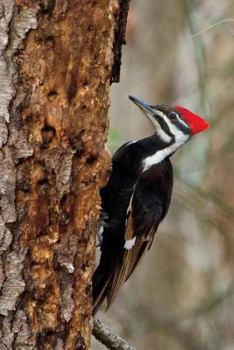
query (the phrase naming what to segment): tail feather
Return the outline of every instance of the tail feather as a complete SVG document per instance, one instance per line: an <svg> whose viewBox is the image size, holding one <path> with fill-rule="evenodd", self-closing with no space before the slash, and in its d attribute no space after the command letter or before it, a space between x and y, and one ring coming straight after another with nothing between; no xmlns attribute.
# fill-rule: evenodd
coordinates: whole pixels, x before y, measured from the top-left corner
<svg viewBox="0 0 234 350"><path fill-rule="evenodd" d="M101 263L95 271L93 279L93 315L95 315L98 310L105 299L108 293L108 289L111 278L111 273L102 267Z"/></svg>

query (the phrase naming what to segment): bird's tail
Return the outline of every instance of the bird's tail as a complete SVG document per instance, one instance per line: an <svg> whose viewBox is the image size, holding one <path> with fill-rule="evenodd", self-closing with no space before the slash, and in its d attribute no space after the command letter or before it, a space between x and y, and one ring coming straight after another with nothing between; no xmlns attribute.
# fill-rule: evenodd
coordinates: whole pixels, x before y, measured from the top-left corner
<svg viewBox="0 0 234 350"><path fill-rule="evenodd" d="M101 305L106 297L108 293L109 285L111 278L111 271L106 269L106 264L104 267L103 264L99 264L94 273L93 280L93 315L95 315Z"/></svg>

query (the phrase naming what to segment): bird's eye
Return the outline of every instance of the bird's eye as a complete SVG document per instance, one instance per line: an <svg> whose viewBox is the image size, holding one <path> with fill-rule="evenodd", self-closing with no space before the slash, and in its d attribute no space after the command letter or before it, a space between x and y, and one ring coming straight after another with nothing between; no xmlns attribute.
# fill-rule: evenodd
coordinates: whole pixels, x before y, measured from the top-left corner
<svg viewBox="0 0 234 350"><path fill-rule="evenodd" d="M178 115L174 112L170 112L168 116L170 120L174 121L178 119L177 116Z"/></svg>

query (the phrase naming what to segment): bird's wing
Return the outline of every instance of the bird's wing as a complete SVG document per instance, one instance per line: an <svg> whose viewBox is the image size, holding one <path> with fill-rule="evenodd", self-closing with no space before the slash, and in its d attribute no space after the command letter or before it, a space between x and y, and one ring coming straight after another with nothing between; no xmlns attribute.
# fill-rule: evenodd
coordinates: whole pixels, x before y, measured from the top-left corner
<svg viewBox="0 0 234 350"><path fill-rule="evenodd" d="M149 177L141 176L138 181L135 187L127 217L125 235L125 241L122 258L115 268L113 279L107 298L108 307L115 297L116 293L123 283L127 280L134 270L143 254L148 249L149 249L153 241L154 235L160 222L164 216L165 208L159 195L158 194L157 187L153 188L151 187L152 179Z"/></svg>

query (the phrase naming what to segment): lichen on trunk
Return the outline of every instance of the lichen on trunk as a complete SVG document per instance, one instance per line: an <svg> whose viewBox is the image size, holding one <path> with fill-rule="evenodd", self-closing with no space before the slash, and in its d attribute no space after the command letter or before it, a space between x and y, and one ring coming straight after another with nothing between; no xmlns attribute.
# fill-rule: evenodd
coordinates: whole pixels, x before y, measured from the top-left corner
<svg viewBox="0 0 234 350"><path fill-rule="evenodd" d="M99 189L105 183L111 159L105 150L108 125L107 113L109 102L108 97L113 58L112 50L115 26L119 12L119 4L117 0L85 1L45 1L9 0L1 3L0 77L2 83L0 89L0 286L0 349L89 349L91 329L92 300L91 283L94 262L95 238L100 206Z"/></svg>

